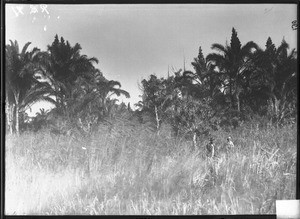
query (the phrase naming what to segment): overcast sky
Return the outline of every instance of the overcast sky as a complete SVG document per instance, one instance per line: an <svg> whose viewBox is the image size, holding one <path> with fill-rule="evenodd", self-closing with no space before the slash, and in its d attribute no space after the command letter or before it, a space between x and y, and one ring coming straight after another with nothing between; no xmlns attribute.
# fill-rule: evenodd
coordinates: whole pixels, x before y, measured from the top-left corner
<svg viewBox="0 0 300 219"><path fill-rule="evenodd" d="M44 50L53 42L55 34L62 36L72 44L79 43L82 47L82 53L99 59L99 63L96 67L102 71L107 79L121 81L122 88L128 91L132 97L127 101L124 97L124 102L130 101L132 104L138 102L140 93L137 83L154 73L159 76L167 76L168 66L177 70L183 67L184 57L186 61L186 69L192 69L190 64L197 55L201 45L204 55L214 52L210 48L213 43L225 44L226 40L230 43L232 26L237 30L240 41L244 44L249 41L253 41L263 48L269 35L277 47L283 38L289 43L291 48L297 48L297 31L292 30L292 21L297 19L297 4L220 4L148 5L42 5L28 5L6 4L6 44L11 40L17 40L22 48L26 42L32 42L30 49L37 47Z"/></svg>

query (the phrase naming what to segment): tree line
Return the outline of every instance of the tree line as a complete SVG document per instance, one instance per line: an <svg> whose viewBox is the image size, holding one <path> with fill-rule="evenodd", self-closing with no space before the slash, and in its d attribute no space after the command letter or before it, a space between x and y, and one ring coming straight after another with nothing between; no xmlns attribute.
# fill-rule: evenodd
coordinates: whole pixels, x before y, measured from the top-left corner
<svg viewBox="0 0 300 219"><path fill-rule="evenodd" d="M26 120L26 115L25 111L32 105L41 101L49 102L55 106L51 113L52 118L57 117L65 119L72 123L76 123L86 121L87 125L92 121L100 122L101 118L105 117L110 106L115 103L115 99L111 98L112 94L121 95L130 96L128 92L121 89L120 82L112 80L107 80L99 69L95 68L94 64L98 63L98 59L94 57L91 58L81 54L81 46L77 43L73 46L61 36L60 40L57 34L52 44L47 46L47 51L42 51L37 48L28 51L29 42L20 50L19 46L17 41L10 41L10 45L6 45L6 64L5 68L6 80L6 116L7 126L11 134L13 132L20 133L20 124L25 126ZM47 117L42 109L37 120L43 119L46 124Z"/></svg>
<svg viewBox="0 0 300 219"><path fill-rule="evenodd" d="M141 81L142 99L137 105L143 111L149 113L156 122L157 131L163 122L167 122L172 125L175 134L188 135L192 138L195 146L197 137L210 135L211 131L224 127L238 127L242 122L251 120L256 117L263 118L274 125L278 125L296 121L297 111L297 84L296 80L297 66L297 54L295 48L289 52L289 44L283 39L279 47L275 46L270 37L266 41L265 48L261 48L252 41L242 45L234 28L233 27L230 43L223 44L213 44L210 48L214 51L205 57L200 46L198 56L192 61L193 70L179 70L172 76L159 78L155 75L151 75L148 79Z"/></svg>
<svg viewBox="0 0 300 219"><path fill-rule="evenodd" d="M166 77L160 78L153 74L141 81L142 100L137 103L138 110L133 111L130 107L124 104L118 105L116 100L112 94L129 96L128 92L121 89L120 82L106 79L101 71L93 66L99 60L80 54L81 48L78 43L73 46L61 36L60 40L56 34L53 44L49 45L47 51L41 51L36 48L28 52L28 42L20 52L17 41L10 41L10 45L6 45L6 102L7 122L9 131L19 133L20 125L26 122L26 109L33 104L41 100L53 103L55 107L49 114L41 111L38 118L46 121L49 115L66 119L72 126L90 127L91 123L96 125L117 114L124 113L128 116L136 118L141 123L151 120L158 135L163 123L171 125L174 135L186 135L193 139L194 144L198 136L207 135L212 131L224 127L238 127L240 123L258 117L265 118L274 124L282 124L295 121L297 114L297 84L296 80L297 66L297 54L295 49L289 50L289 44L283 39L278 48L274 45L270 36L267 40L264 48L260 48L255 42L251 41L242 45L234 28L232 28L231 41L224 45L215 43L211 46L212 52L205 57L200 46L198 56L192 61L193 70L181 69Z"/></svg>

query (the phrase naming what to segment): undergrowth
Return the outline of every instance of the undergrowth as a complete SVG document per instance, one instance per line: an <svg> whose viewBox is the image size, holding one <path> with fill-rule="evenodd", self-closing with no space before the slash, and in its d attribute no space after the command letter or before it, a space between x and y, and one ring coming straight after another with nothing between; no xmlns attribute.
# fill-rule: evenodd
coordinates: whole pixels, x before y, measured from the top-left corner
<svg viewBox="0 0 300 219"><path fill-rule="evenodd" d="M217 157L213 159L205 158L205 147L208 139L199 139L200 150L194 152L190 150L192 142L184 138L174 138L166 127L157 135L142 127L128 127L116 124L113 130L100 126L97 131L86 136L73 135L69 136L55 135L46 130L35 133L24 133L19 136L6 135L5 214L54 215L112 215L116 214L129 215L176 215L237 214L275 214L275 199L295 199L296 179L296 160L297 130L296 126L274 127L261 127L244 125L235 130L229 131L217 131L213 133L217 150ZM230 134L235 144L235 149L227 154L220 149Z"/></svg>

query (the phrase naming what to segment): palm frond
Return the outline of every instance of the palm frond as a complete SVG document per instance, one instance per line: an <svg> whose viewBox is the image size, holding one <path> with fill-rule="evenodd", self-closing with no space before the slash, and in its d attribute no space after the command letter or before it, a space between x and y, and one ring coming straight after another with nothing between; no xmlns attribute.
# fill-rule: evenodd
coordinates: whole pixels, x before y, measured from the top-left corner
<svg viewBox="0 0 300 219"><path fill-rule="evenodd" d="M188 78L193 78L197 76L194 72L190 71L187 71L183 72L183 77Z"/></svg>
<svg viewBox="0 0 300 219"><path fill-rule="evenodd" d="M24 56L26 53L26 51L31 43L32 42L27 42L24 46L21 52L21 56Z"/></svg>
<svg viewBox="0 0 300 219"><path fill-rule="evenodd" d="M130 94L126 91L125 90L112 88L110 91L111 92L114 94L116 94L118 96L123 95L127 98L130 98Z"/></svg>
<svg viewBox="0 0 300 219"><path fill-rule="evenodd" d="M91 57L93 58L89 58L88 60L90 63L94 63L98 64L99 62L99 60L95 57Z"/></svg>
<svg viewBox="0 0 300 219"><path fill-rule="evenodd" d="M216 50L224 54L226 54L228 50L227 49L227 48L220 44L214 43L216 44L212 44L211 49Z"/></svg>
<svg viewBox="0 0 300 219"><path fill-rule="evenodd" d="M259 48L259 46L257 44L252 41L248 42L242 47L240 56L248 56L251 52L252 54L252 51L253 49L258 50Z"/></svg>
<svg viewBox="0 0 300 219"><path fill-rule="evenodd" d="M286 53L287 53L288 48L289 50L289 45L284 39L281 43L281 44L278 48L276 52L276 56L279 56L279 54Z"/></svg>
<svg viewBox="0 0 300 219"><path fill-rule="evenodd" d="M219 54L213 53L209 54L208 54L206 58L207 62L210 63L215 63L217 65L224 62L224 56Z"/></svg>
<svg viewBox="0 0 300 219"><path fill-rule="evenodd" d="M117 81L111 80L109 82L108 80L107 86L110 87L115 87L116 86L121 87L121 83Z"/></svg>

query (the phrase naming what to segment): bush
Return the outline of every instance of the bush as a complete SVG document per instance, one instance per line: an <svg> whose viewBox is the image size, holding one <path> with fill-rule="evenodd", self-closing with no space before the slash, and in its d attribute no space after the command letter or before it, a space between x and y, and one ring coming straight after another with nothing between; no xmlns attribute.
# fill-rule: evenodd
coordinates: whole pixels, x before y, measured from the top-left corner
<svg viewBox="0 0 300 219"><path fill-rule="evenodd" d="M229 132L223 129L211 133L215 138L215 145L218 152L218 158L211 160L207 159L204 152L207 139L202 137L198 142L199 152L191 153L189 149L191 142L182 138L173 138L170 127L163 125L159 136L143 125L123 119L112 121L110 127L106 125L99 125L97 131L84 138L72 133L70 136L50 134L48 129L33 133L23 133L20 137L8 136L6 142L6 214L52 214L59 215L74 214L91 215L114 214L264 214L275 214L275 199L294 199L296 184L296 161L297 129L295 125L289 125L284 127L266 126L254 126L250 123L244 123L239 128ZM235 144L235 150L228 154L219 150L230 134Z"/></svg>

